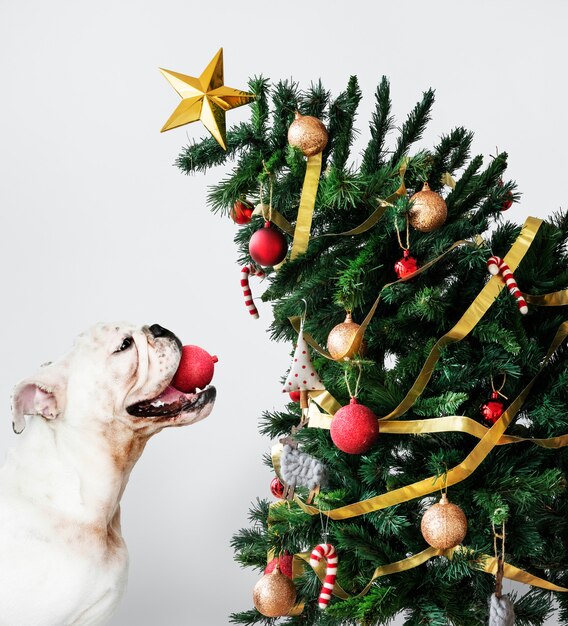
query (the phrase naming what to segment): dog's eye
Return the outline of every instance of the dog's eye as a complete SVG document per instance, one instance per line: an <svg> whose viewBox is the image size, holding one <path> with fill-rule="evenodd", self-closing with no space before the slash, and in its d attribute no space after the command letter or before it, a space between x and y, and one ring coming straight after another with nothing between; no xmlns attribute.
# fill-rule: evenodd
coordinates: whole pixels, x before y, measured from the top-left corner
<svg viewBox="0 0 568 626"><path fill-rule="evenodd" d="M133 341L132 337L126 337L123 341L120 347L116 350L115 349L115 353L121 352L126 350L132 345Z"/></svg>

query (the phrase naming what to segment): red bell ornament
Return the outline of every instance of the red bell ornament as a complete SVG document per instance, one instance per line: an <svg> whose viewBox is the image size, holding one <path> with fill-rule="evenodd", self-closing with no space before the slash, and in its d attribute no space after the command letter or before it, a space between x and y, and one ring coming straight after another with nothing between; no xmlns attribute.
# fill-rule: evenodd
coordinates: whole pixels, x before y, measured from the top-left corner
<svg viewBox="0 0 568 626"><path fill-rule="evenodd" d="M252 259L258 264L264 267L277 265L285 259L287 253L288 245L285 236L268 221L266 221L264 227L253 234L249 242L249 252Z"/></svg>
<svg viewBox="0 0 568 626"><path fill-rule="evenodd" d="M247 202L243 200L237 200L234 204L231 210L230 215L232 219L236 224L240 225L244 225L249 223L252 219L253 207Z"/></svg>
<svg viewBox="0 0 568 626"><path fill-rule="evenodd" d="M400 279L418 270L419 268L418 264L415 258L411 256L409 250L405 248L402 259L398 260L394 267L394 270L398 278Z"/></svg>
<svg viewBox="0 0 568 626"><path fill-rule="evenodd" d="M481 407L481 414L484 419L488 424L492 425L496 423L502 415L504 411L504 405L499 399L499 395L497 391L493 391L491 395L491 399L485 403Z"/></svg>
<svg viewBox="0 0 568 626"><path fill-rule="evenodd" d="M283 499L284 495L285 488L283 484L278 477L272 479L270 486L270 490L273 496L278 499Z"/></svg>

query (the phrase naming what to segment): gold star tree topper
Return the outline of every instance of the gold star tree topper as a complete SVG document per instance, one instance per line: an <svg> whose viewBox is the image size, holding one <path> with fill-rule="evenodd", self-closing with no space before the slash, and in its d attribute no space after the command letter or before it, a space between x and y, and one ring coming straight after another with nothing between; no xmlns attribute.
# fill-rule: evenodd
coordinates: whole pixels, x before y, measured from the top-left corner
<svg viewBox="0 0 568 626"><path fill-rule="evenodd" d="M228 87L224 85L223 58L223 49L221 48L198 78L189 76L160 68L160 71L182 98L181 102L174 111L161 130L163 132L199 120L203 123L223 149L226 150L226 126L225 115L226 111L246 104L255 98L254 94L249 93Z"/></svg>

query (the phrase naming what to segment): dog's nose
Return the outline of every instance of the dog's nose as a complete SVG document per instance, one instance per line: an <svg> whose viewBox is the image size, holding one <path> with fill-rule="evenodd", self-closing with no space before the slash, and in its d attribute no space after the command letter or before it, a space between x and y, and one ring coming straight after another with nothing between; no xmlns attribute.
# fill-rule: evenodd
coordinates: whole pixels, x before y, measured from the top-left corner
<svg viewBox="0 0 568 626"><path fill-rule="evenodd" d="M174 340L177 345L181 351L182 343L178 337L171 331L165 328L158 324L154 324L149 326L149 330L151 334L152 334L154 338L165 337L169 338Z"/></svg>
<svg viewBox="0 0 568 626"><path fill-rule="evenodd" d="M165 328L158 324L154 324L150 326L149 325L149 329L152 334L155 338L166 336L171 336L173 333Z"/></svg>

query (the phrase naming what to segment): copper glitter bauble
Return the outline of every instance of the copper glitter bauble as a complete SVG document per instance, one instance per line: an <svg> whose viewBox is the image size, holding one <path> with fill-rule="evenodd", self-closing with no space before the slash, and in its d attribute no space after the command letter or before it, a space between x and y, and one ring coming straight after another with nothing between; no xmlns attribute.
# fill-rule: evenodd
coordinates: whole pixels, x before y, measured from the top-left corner
<svg viewBox="0 0 568 626"><path fill-rule="evenodd" d="M360 352L362 347L362 338L355 340L351 346L351 343L361 325L353 322L351 314L347 313L344 322L334 327L328 335L327 344L328 351L333 359L337 360L341 359L346 360L351 358Z"/></svg>
<svg viewBox="0 0 568 626"><path fill-rule="evenodd" d="M467 519L464 513L460 507L448 501L447 494L443 494L439 502L431 506L425 513L421 522L421 531L424 538L429 545L438 549L449 549L461 544L467 533Z"/></svg>
<svg viewBox="0 0 568 626"><path fill-rule="evenodd" d="M447 218L447 207L445 202L441 195L431 190L427 182L425 182L422 190L411 197L413 204L409 214L409 223L417 230L423 232L430 232L437 229L444 224Z"/></svg>
<svg viewBox="0 0 568 626"><path fill-rule="evenodd" d="M499 399L499 395L497 391L493 391L491 395L491 399L487 402L482 405L480 410L481 414L486 422L491 425L495 424L502 415L504 411L504 405Z"/></svg>
<svg viewBox="0 0 568 626"><path fill-rule="evenodd" d="M296 112L294 121L290 126L288 132L288 140L289 144L300 149L308 157L322 152L326 146L328 141L328 133L323 123L318 118L311 116L304 116Z"/></svg>
<svg viewBox="0 0 568 626"><path fill-rule="evenodd" d="M417 261L409 254L409 250L404 250L403 258L398 261L397 262L394 267L394 271L399 279L404 277L418 270L419 268Z"/></svg>
<svg viewBox="0 0 568 626"><path fill-rule="evenodd" d="M270 490L273 496L278 499L283 499L285 489L284 486L278 477L272 479L270 486Z"/></svg>
<svg viewBox="0 0 568 626"><path fill-rule="evenodd" d="M287 615L294 605L296 600L296 588L292 580L281 573L278 564L270 574L265 574L256 584L253 591L253 599L256 609L263 615L267 617L278 617Z"/></svg>

